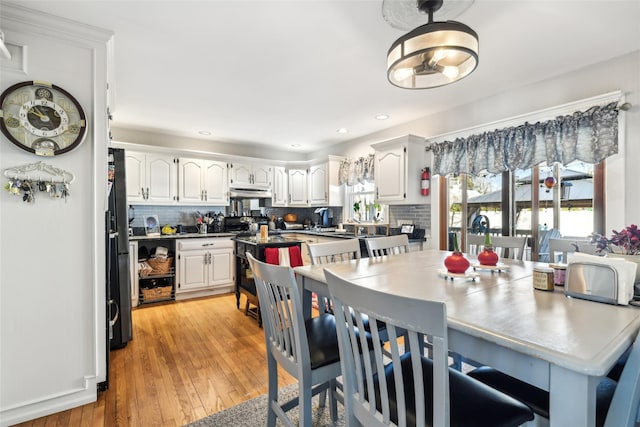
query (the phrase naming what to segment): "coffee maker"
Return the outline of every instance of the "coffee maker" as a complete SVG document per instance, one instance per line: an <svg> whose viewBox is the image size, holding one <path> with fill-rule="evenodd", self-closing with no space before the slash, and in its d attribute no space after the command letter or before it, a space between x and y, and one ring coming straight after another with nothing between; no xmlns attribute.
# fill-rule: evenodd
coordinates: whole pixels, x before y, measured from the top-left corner
<svg viewBox="0 0 640 427"><path fill-rule="evenodd" d="M329 213L329 209L325 207L323 208L318 208L313 212L319 216L319 220L317 223L318 226L323 227L329 227L330 225Z"/></svg>

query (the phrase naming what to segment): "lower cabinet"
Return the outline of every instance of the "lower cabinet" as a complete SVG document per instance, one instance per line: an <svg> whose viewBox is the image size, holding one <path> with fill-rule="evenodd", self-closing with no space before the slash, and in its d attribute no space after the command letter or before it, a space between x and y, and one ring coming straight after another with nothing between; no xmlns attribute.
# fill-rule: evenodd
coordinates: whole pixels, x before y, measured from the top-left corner
<svg viewBox="0 0 640 427"><path fill-rule="evenodd" d="M177 274L176 299L182 299L230 292L234 291L234 272L235 260L233 252L234 245L232 240L228 238L194 238L190 239L182 239L177 242Z"/></svg>

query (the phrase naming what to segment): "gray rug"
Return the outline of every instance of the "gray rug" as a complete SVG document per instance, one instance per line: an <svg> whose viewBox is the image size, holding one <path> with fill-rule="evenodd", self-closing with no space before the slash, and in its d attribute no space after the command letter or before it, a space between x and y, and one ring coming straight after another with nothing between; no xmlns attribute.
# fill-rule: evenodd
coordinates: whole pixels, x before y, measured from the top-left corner
<svg viewBox="0 0 640 427"><path fill-rule="evenodd" d="M266 394L253 399L189 424L188 427L234 426L243 427L263 427L266 425L267 413L267 396ZM319 408L319 396L315 396L312 401L313 413L313 427L328 427L333 426L330 416L329 403L327 398L327 405L323 408ZM298 384L293 384L279 389L279 400L285 402L298 395ZM341 427L345 425L344 420L342 404L338 403L338 409L339 417L335 427ZM296 406L287 413L295 425L298 423L298 409ZM279 426L284 425L278 420L277 425Z"/></svg>

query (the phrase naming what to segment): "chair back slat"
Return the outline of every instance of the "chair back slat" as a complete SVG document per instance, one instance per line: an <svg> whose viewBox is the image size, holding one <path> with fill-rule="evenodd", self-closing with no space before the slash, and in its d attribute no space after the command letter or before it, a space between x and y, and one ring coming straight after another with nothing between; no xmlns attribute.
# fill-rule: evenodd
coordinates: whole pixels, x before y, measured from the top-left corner
<svg viewBox="0 0 640 427"><path fill-rule="evenodd" d="M248 251L247 255L254 278L258 294L265 333L266 348L271 349L278 362L292 369L297 365L310 363L308 353L301 350L308 347L302 314L301 301L292 267L267 264L256 260Z"/></svg>
<svg viewBox="0 0 640 427"><path fill-rule="evenodd" d="M398 234L400 235L384 236L383 237L367 238L365 241L368 253L370 257L376 256L395 255L409 252L409 242L406 234Z"/></svg>
<svg viewBox="0 0 640 427"><path fill-rule="evenodd" d="M329 268L324 270L334 307L341 357L344 386L345 405L351 408L353 415L362 425L379 426L397 425L406 426L406 403L408 398L415 401L417 425L425 425L425 398L424 394L422 354L418 351L405 352L405 348L420 349L426 334L433 340L433 425L447 426L449 421L449 381L447 356L448 346L446 307L443 302L420 300L384 293L354 284L332 273ZM391 384L386 383L384 369L389 364L379 340L378 328L370 327L373 340L371 358L361 357L360 348L366 348L367 340L359 331L364 331L363 315L368 316L369 322L385 322L392 364L393 380ZM401 368L408 363L411 367L411 378L405 377L407 370ZM397 410L394 415L389 405L390 401L397 401ZM405 383L414 385L411 393L405 393ZM398 421L392 421L392 414L396 417ZM395 399L389 399L393 392ZM375 378L381 379L376 384Z"/></svg>
<svg viewBox="0 0 640 427"><path fill-rule="evenodd" d="M596 246L591 244L589 240L579 240L567 238L557 239L552 238L548 240L549 256L549 262L560 262L567 263L568 255L569 253L573 253L578 251L587 254L594 255L595 253ZM560 252L561 258L556 257Z"/></svg>
<svg viewBox="0 0 640 427"><path fill-rule="evenodd" d="M482 251L484 247L485 237L484 235L476 234L466 234L466 253L473 255L477 255Z"/></svg>
<svg viewBox="0 0 640 427"><path fill-rule="evenodd" d="M360 244L358 239L345 239L337 240L334 242L312 243L307 245L312 264L324 264L361 258Z"/></svg>

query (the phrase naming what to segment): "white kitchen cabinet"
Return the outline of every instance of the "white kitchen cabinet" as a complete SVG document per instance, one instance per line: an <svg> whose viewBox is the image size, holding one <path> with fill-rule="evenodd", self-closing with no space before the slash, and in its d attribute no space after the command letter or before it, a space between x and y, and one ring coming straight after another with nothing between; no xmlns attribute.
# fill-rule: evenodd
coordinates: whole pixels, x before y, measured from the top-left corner
<svg viewBox="0 0 640 427"><path fill-rule="evenodd" d="M328 179L327 166L324 162L323 164L315 165L310 166L307 179L309 188L308 189L308 193L309 203L311 206L324 205L328 204Z"/></svg>
<svg viewBox="0 0 640 427"><path fill-rule="evenodd" d="M272 168L268 166L264 166L255 164L241 163L232 163L229 170L230 174L229 179L230 186L237 188L247 187L248 188L271 188L271 182Z"/></svg>
<svg viewBox="0 0 640 427"><path fill-rule="evenodd" d="M126 181L127 195L128 203L165 205L176 203L177 199L176 191L177 187L176 159L172 156L166 154L146 153L126 150L125 155Z"/></svg>
<svg viewBox="0 0 640 427"><path fill-rule="evenodd" d="M129 241L129 265L130 275L131 297L131 307L137 307L139 303L139 287L138 264L138 241Z"/></svg>
<svg viewBox="0 0 640 427"><path fill-rule="evenodd" d="M344 186L339 185L339 166L342 158L334 156L329 156L329 160L323 163L310 166L307 179L309 188L308 192L310 206L342 206L344 195L343 191Z"/></svg>
<svg viewBox="0 0 640 427"><path fill-rule="evenodd" d="M233 241L228 238L193 238L177 240L177 269L178 283L176 289L176 300L200 296L212 295L220 293L230 292L234 291L234 282L235 258L233 254Z"/></svg>
<svg viewBox="0 0 640 427"><path fill-rule="evenodd" d="M227 170L227 163L208 159L188 158L182 157L178 159L178 203L184 205L229 205L229 200Z"/></svg>
<svg viewBox="0 0 640 427"><path fill-rule="evenodd" d="M273 167L272 194L272 206L287 206L288 194L288 179L287 172L285 167Z"/></svg>
<svg viewBox="0 0 640 427"><path fill-rule="evenodd" d="M430 197L421 195L421 171L427 165L426 143L424 138L412 135L407 135L402 137L372 145L375 151L375 173L376 199L379 203L396 204L430 204Z"/></svg>
<svg viewBox="0 0 640 427"><path fill-rule="evenodd" d="M288 206L308 206L307 169L289 169L288 173L289 195Z"/></svg>

